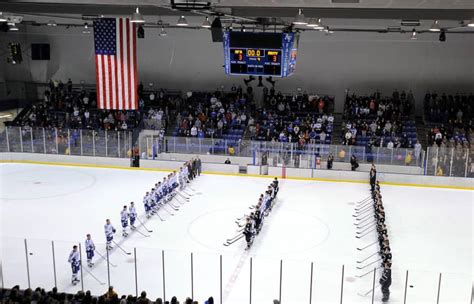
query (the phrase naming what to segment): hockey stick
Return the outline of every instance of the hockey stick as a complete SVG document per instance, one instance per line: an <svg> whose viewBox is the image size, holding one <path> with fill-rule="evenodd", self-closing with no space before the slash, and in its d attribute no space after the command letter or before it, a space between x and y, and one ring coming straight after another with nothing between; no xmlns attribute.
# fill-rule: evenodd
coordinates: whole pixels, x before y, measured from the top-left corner
<svg viewBox="0 0 474 304"><path fill-rule="evenodd" d="M372 208L370 207L374 208L373 207L371 204L367 204L366 206L360 209L355 211L355 214L360 214L364 212L365 212L365 210Z"/></svg>
<svg viewBox="0 0 474 304"><path fill-rule="evenodd" d="M168 202L168 204L173 210L177 211L179 210L179 206L174 205L172 202L172 200Z"/></svg>
<svg viewBox="0 0 474 304"><path fill-rule="evenodd" d="M361 248L357 248L357 250L361 251L366 249L378 243L378 241L376 241L366 246Z"/></svg>
<svg viewBox="0 0 474 304"><path fill-rule="evenodd" d="M372 271L374 270L371 270L361 275L357 275L354 277L360 278L364 277L369 274L374 272ZM381 268L380 266L375 269L377 269Z"/></svg>
<svg viewBox="0 0 474 304"><path fill-rule="evenodd" d="M357 222L353 224L356 226L358 226L366 222L371 219L372 219L370 216L366 218L357 223Z"/></svg>
<svg viewBox="0 0 474 304"><path fill-rule="evenodd" d="M165 208L165 206L164 204L162 209L164 210L171 215L173 216L176 215Z"/></svg>
<svg viewBox="0 0 474 304"><path fill-rule="evenodd" d="M353 208L357 211L358 211L364 208L373 202L371 201L373 200L370 200L366 201L366 202L362 204L357 207Z"/></svg>
<svg viewBox="0 0 474 304"><path fill-rule="evenodd" d="M366 208L362 209L359 211L355 211L353 215L354 217L358 217L363 214L367 212L368 211L376 209L373 207L375 206L370 205L369 204Z"/></svg>
<svg viewBox="0 0 474 304"><path fill-rule="evenodd" d="M356 218L356 221L362 221L367 218L372 216L374 215L369 214L361 218Z"/></svg>
<svg viewBox="0 0 474 304"><path fill-rule="evenodd" d="M372 287L371 289L364 293L357 293L358 295L364 297L366 296L373 291ZM376 288L380 286L380 284L378 284L377 283Z"/></svg>
<svg viewBox="0 0 474 304"><path fill-rule="evenodd" d="M184 189L180 191L189 196L194 196L194 194L189 193L185 191L184 192Z"/></svg>
<svg viewBox="0 0 474 304"><path fill-rule="evenodd" d="M92 272L88 270L89 269L83 267L83 269L87 271L89 274L90 275L101 285L105 285L106 283L101 281L93 274L92 273Z"/></svg>
<svg viewBox="0 0 474 304"><path fill-rule="evenodd" d="M156 214L160 219L161 221L165 221L165 219L164 219L160 216L158 212Z"/></svg>
<svg viewBox="0 0 474 304"><path fill-rule="evenodd" d="M375 252L375 253L360 261L357 261L357 263L362 263L369 259L370 258L378 254L380 252Z"/></svg>
<svg viewBox="0 0 474 304"><path fill-rule="evenodd" d="M125 250L118 244L114 241L112 240L113 243L124 253L128 255L131 255L131 252L128 252Z"/></svg>
<svg viewBox="0 0 474 304"><path fill-rule="evenodd" d="M240 233L238 234L232 238L226 240L226 242L229 242L233 240L242 236L242 234Z"/></svg>
<svg viewBox="0 0 474 304"><path fill-rule="evenodd" d="M363 229L368 226L375 223L375 219L374 221L366 223L360 226L356 226L356 229Z"/></svg>
<svg viewBox="0 0 474 304"><path fill-rule="evenodd" d="M154 231L149 229L148 229L142 221L137 217L137 221L139 222L142 227L143 225L143 227L146 231L150 233Z"/></svg>
<svg viewBox="0 0 474 304"><path fill-rule="evenodd" d="M352 216L356 218L360 218L359 217L367 214L367 212L373 211L372 208L369 208L365 209L366 210L360 212L359 214L353 214Z"/></svg>
<svg viewBox="0 0 474 304"><path fill-rule="evenodd" d="M107 258L99 252L96 250L93 251L98 254L101 258L107 262ZM113 267L117 267L118 266L114 264L109 261L109 265Z"/></svg>
<svg viewBox="0 0 474 304"><path fill-rule="evenodd" d="M365 268L378 262L382 260L382 258L379 258L379 259L372 262L364 266L361 267L357 266L359 267L355 267L360 270Z"/></svg>
<svg viewBox="0 0 474 304"><path fill-rule="evenodd" d="M355 237L359 239L365 237L366 236L370 233L374 231L375 231L376 228L375 227L373 228L364 234L360 236L357 236Z"/></svg>
<svg viewBox="0 0 474 304"><path fill-rule="evenodd" d="M184 195L179 192L176 193L181 196L183 198L187 200L189 200L189 197L184 196Z"/></svg>
<svg viewBox="0 0 474 304"><path fill-rule="evenodd" d="M360 201L356 202L357 205L360 205L364 203L369 199L372 197L370 196L367 197Z"/></svg>
<svg viewBox="0 0 474 304"><path fill-rule="evenodd" d="M137 228L132 231L135 231L144 236L145 237L150 237L150 235L145 234L139 230L138 229L139 228Z"/></svg>
<svg viewBox="0 0 474 304"><path fill-rule="evenodd" d="M244 237L243 233L241 236L237 238L230 242L229 241L223 244L225 246L229 246L233 244L239 240Z"/></svg>
<svg viewBox="0 0 474 304"><path fill-rule="evenodd" d="M176 200L180 205L184 205L185 203L185 202L189 202L190 201L186 200L184 203L181 199L180 200L178 196L175 196Z"/></svg>
<svg viewBox="0 0 474 304"><path fill-rule="evenodd" d="M369 227L365 228L365 229L361 231L357 231L356 234L362 234L366 232L372 228L370 227Z"/></svg>

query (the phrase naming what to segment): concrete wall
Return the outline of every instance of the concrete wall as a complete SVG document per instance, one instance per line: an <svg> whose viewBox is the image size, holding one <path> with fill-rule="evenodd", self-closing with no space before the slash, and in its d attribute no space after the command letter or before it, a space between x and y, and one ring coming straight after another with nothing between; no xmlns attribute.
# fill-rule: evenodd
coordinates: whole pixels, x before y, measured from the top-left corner
<svg viewBox="0 0 474 304"><path fill-rule="evenodd" d="M336 110L341 111L345 88L349 88L361 94L370 93L377 89L389 95L394 89L412 89L419 104L426 90L435 90L455 93L472 91L472 80L474 76L472 53L474 46L474 35L448 34L446 43L439 42L437 34L425 33L415 41L409 40L410 34L346 33L337 33L327 36L319 32L306 32L301 35L296 72L291 78L277 80L277 90L292 92L298 87L311 92L335 95L337 99ZM145 39L138 39L138 72L140 80L145 84L152 82L158 87L192 90L215 89L223 85L228 89L233 83L242 84L242 77L229 77L224 75L223 66L223 48L221 43L212 43L210 32L205 30L168 29L168 37L158 37L158 29L146 29ZM51 61L32 61L24 55L25 62L18 66L4 65L5 80L47 81L51 78L66 80L70 77L77 83L81 80L91 83L95 83L93 35L84 35L81 28L68 28L34 27L30 26L18 33L0 33L0 48L4 49L8 41L20 41L26 54L31 43L51 43ZM203 18L188 18L190 23L199 24ZM172 23L176 22L174 17L163 21Z"/></svg>

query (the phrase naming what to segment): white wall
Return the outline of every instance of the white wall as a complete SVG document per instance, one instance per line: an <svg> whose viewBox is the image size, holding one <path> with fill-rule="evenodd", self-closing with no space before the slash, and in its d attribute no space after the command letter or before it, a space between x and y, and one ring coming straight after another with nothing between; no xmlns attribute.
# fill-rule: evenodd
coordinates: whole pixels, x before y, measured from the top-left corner
<svg viewBox="0 0 474 304"><path fill-rule="evenodd" d="M450 92L469 92L473 90L472 81L474 77L474 60L471 53L474 48L474 35L448 34L446 43L438 42L438 35L430 34L419 35L419 39L415 41L409 40L409 34L347 33L336 33L330 36L317 32L305 32L301 36L296 73L288 79L278 80L277 87L283 91L291 91L298 87L314 92L336 95L338 101L337 110L341 111L344 89L349 88L363 94L372 92L378 88L384 93L390 93L394 89L412 89L419 102L427 89ZM227 77L223 71L223 49L221 43L212 43L209 30L168 29L168 36L163 38L158 36L159 29L146 29L146 39L138 39L138 68L139 76L143 83L153 82L159 87L183 89L214 89L222 85L228 87L235 83L242 83L241 77ZM27 50L31 43L50 43L52 60L48 62L32 62L24 55L25 62L20 66L5 66L5 79L10 80L23 80L46 81L50 78L67 80L70 76L76 83L83 79L88 83L95 83L93 40L93 35L82 35L82 29L73 29L37 27L29 27L20 34L0 33L0 47L4 47L11 39L24 41L23 50Z"/></svg>
<svg viewBox="0 0 474 304"><path fill-rule="evenodd" d="M122 168L129 168L130 164L129 159L97 157L57 155L33 153L0 153L0 162L22 162L68 164L72 165L89 166L112 166ZM378 173L377 177L382 182L396 184L419 186L434 186L458 188L468 188L474 191L474 179L470 178L442 177L385 173ZM358 182L363 183L368 182L368 173L359 171L319 170L308 169L286 168L285 176L291 178L301 178L319 180L330 180L335 181ZM142 168L146 168L170 170L176 170L182 165L182 161L175 161L141 160L140 164ZM239 165L230 165L210 163L203 163L203 172L226 174L235 174L239 173ZM257 166L249 166L248 172L255 175L274 176L282 177L283 172L281 167L268 167L268 172Z"/></svg>

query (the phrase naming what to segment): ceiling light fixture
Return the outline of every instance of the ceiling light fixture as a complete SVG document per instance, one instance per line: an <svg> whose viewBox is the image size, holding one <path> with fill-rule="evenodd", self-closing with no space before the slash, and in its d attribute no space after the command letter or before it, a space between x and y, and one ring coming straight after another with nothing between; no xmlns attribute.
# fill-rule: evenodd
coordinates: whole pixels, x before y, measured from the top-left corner
<svg viewBox="0 0 474 304"><path fill-rule="evenodd" d="M438 20L435 20L429 30L430 31L434 32L438 32L441 31L440 27L438 23Z"/></svg>
<svg viewBox="0 0 474 304"><path fill-rule="evenodd" d="M0 12L0 22L6 22L7 20L7 19L3 13L4 12Z"/></svg>
<svg viewBox="0 0 474 304"><path fill-rule="evenodd" d="M141 14L140 15L139 8L137 7L135 12L133 14L130 22L133 23L145 23L145 21Z"/></svg>
<svg viewBox="0 0 474 304"><path fill-rule="evenodd" d="M470 27L474 27L474 17L468 22L467 26Z"/></svg>
<svg viewBox="0 0 474 304"><path fill-rule="evenodd" d="M324 28L324 27L321 23L321 19L319 18L315 18L317 19L311 19L307 25L307 26L317 30L323 30Z"/></svg>
<svg viewBox="0 0 474 304"><path fill-rule="evenodd" d="M16 25L15 23L8 23L9 27L9 31L19 31L19 29Z"/></svg>
<svg viewBox="0 0 474 304"><path fill-rule="evenodd" d="M294 22L293 20L293 24L298 25L306 25L307 23L305 19L305 17L301 8L300 10L299 8L298 12L297 17L296 15Z"/></svg>
<svg viewBox="0 0 474 304"><path fill-rule="evenodd" d="M160 37L166 37L167 35L167 33L164 28L165 27L161 27L161 30L159 34Z"/></svg>
<svg viewBox="0 0 474 304"><path fill-rule="evenodd" d="M185 17L184 16L180 16L180 17L177 22L177 26L188 26L188 23Z"/></svg>
<svg viewBox="0 0 474 304"><path fill-rule="evenodd" d="M83 32L81 33L86 34L90 34L91 32L88 26L88 23L85 23L84 26Z"/></svg>
<svg viewBox="0 0 474 304"><path fill-rule="evenodd" d="M211 28L211 22L210 24L209 19L210 18L206 17L202 25L200 26L203 28Z"/></svg>

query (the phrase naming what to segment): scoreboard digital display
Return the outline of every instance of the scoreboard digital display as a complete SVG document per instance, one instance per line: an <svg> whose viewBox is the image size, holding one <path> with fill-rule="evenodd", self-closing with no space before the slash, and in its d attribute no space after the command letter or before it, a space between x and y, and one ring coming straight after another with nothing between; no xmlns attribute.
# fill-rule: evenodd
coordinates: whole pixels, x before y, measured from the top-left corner
<svg viewBox="0 0 474 304"><path fill-rule="evenodd" d="M264 76L287 77L295 71L298 37L295 33L255 33L233 32L226 31L224 34L225 70L226 74L235 75L251 75Z"/></svg>

